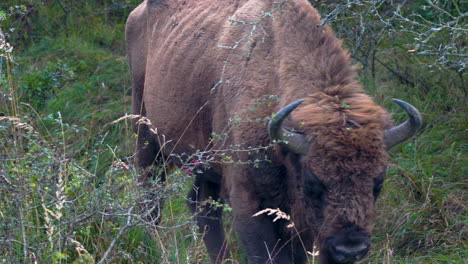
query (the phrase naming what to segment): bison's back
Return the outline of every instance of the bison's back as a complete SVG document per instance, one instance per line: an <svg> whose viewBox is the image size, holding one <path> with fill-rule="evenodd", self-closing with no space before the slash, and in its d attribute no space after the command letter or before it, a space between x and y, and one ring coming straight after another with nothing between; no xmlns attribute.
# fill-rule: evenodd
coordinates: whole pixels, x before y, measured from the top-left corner
<svg viewBox="0 0 468 264"><path fill-rule="evenodd" d="M258 45L247 40L252 26L229 21L229 17L240 21L253 22L261 17L271 4L269 1L193 1L159 1L145 1L131 14L127 28L130 62L135 83L142 79L143 86L135 88L134 94L141 94L143 105L134 105L134 113L141 112L150 119L159 132L175 143L179 140L177 152L189 152L192 145L198 149L206 147L211 133L215 130L219 132L226 124L233 111L240 109L236 102L247 102L240 97L254 98L262 94L251 94L252 88L258 83L252 83L254 79L264 83L264 79L254 72L259 69L258 60L248 56L265 57L258 48L267 52L266 44ZM254 34L263 34L260 28ZM167 149L172 150L173 145L169 144ZM257 50L248 50L257 45ZM251 79L249 83L244 82Z"/></svg>

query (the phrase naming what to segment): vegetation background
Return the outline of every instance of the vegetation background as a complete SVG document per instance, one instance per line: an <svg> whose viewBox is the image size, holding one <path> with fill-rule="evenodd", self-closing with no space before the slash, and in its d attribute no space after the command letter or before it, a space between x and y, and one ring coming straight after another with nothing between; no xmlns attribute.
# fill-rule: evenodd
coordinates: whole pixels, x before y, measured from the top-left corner
<svg viewBox="0 0 468 264"><path fill-rule="evenodd" d="M5 263L207 263L206 252L192 218L185 206L185 194L190 185L194 165L172 170L165 184L156 182L140 187L134 164L135 138L131 131L128 118L113 122L131 111L131 85L124 47L124 28L127 15L140 1L134 0L1 0L0 8L0 262ZM383 193L379 201L372 251L364 263L468 263L466 198L467 182L467 108L466 69L468 64L466 47L468 4L467 0L379 0L311 1L323 14L324 21L333 27L351 53L359 69L364 86L377 102L393 112L396 122L404 120L405 114L389 100L394 97L409 101L422 112L425 122L423 130L413 140L394 149ZM144 208L164 199L165 203L161 223L150 220ZM233 232L229 231L235 259L245 262ZM230 208L226 206L228 229Z"/></svg>

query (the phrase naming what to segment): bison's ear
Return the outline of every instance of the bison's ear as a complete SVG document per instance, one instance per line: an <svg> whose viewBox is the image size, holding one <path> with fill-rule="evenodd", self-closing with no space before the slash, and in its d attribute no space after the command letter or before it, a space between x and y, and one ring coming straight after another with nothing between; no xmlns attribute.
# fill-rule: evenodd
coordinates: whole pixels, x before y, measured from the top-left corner
<svg viewBox="0 0 468 264"><path fill-rule="evenodd" d="M403 123L395 127L389 129L384 132L384 141L387 150L388 150L397 145L407 140L411 137L415 135L422 126L422 117L419 111L415 107L408 103L404 101L397 99L392 100L404 109L407 113L409 118Z"/></svg>
<svg viewBox="0 0 468 264"><path fill-rule="evenodd" d="M271 139L279 143L283 147L288 150L299 155L303 155L307 154L308 147L308 143L306 137L301 134L288 131L283 128L282 125L283 120L296 108L303 102L303 98L288 105L276 113L270 121L268 125L268 131Z"/></svg>

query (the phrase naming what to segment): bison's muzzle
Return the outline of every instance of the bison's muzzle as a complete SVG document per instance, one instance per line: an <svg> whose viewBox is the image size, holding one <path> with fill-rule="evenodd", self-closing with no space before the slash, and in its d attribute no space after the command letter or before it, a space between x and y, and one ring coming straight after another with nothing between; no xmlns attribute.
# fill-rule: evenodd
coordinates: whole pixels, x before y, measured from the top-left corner
<svg viewBox="0 0 468 264"><path fill-rule="evenodd" d="M370 248L370 241L369 236L363 232L355 231L352 231L332 237L325 240L325 244L322 251L320 255L327 259L321 260L321 263L325 263L332 264L330 263L338 264L353 263L360 260L364 258Z"/></svg>

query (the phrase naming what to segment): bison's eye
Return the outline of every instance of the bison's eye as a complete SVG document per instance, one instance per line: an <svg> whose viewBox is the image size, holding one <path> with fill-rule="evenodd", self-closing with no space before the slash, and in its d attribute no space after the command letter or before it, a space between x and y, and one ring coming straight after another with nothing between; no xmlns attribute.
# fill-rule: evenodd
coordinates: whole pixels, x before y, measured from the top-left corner
<svg viewBox="0 0 468 264"><path fill-rule="evenodd" d="M307 171L306 176L304 189L306 197L316 200L320 200L322 199L326 189L324 185L313 173Z"/></svg>
<svg viewBox="0 0 468 264"><path fill-rule="evenodd" d="M381 190L383 186L384 179L385 173L384 173L379 176L380 177L374 178L374 182L373 193L375 200L380 194Z"/></svg>

